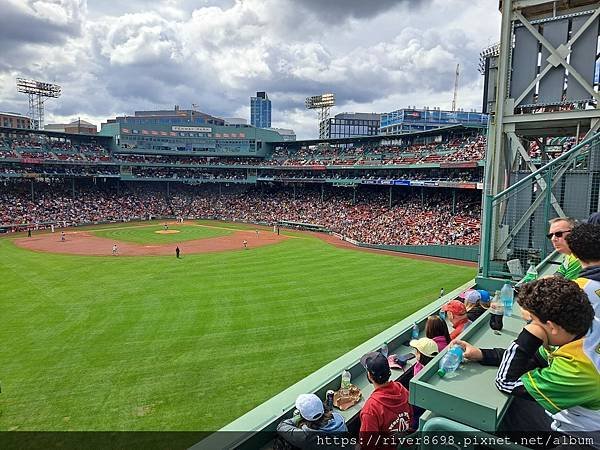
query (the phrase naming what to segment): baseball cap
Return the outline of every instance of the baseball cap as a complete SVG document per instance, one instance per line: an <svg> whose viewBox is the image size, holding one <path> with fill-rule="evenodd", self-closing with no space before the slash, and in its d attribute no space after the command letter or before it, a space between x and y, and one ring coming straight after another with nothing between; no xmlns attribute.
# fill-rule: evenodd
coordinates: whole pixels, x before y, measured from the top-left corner
<svg viewBox="0 0 600 450"><path fill-rule="evenodd" d="M476 291L473 289L469 289L459 294L458 298L466 299L469 295L470 294Z"/></svg>
<svg viewBox="0 0 600 450"><path fill-rule="evenodd" d="M479 293L481 297L480 300L482 303L489 303L491 297L488 291L484 290L477 290Z"/></svg>
<svg viewBox="0 0 600 450"><path fill-rule="evenodd" d="M371 373L373 378L375 382L379 383L383 383L387 382L391 374L390 366L388 360L384 355L379 352L370 352L362 356L360 360L362 365L367 371Z"/></svg>
<svg viewBox="0 0 600 450"><path fill-rule="evenodd" d="M479 291L475 290L471 290L468 294L464 299L466 303L475 304L481 300L481 295Z"/></svg>
<svg viewBox="0 0 600 450"><path fill-rule="evenodd" d="M418 350L422 354L429 357L432 357L438 353L438 346L435 341L426 337L410 341L409 345Z"/></svg>
<svg viewBox="0 0 600 450"><path fill-rule="evenodd" d="M300 394L296 400L295 405L298 410L303 418L309 421L314 421L319 419L324 413L324 409L323 402L314 394Z"/></svg>
<svg viewBox="0 0 600 450"><path fill-rule="evenodd" d="M452 312L453 314L462 315L466 314L466 310L465 305L461 302L457 300L453 300L449 302L442 306L441 310L445 312Z"/></svg>

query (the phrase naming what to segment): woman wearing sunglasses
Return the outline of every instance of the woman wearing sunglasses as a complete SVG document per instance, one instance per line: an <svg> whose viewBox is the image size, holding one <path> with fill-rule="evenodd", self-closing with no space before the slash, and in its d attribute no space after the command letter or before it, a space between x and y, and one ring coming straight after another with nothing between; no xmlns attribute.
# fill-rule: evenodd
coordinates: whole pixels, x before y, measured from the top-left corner
<svg viewBox="0 0 600 450"><path fill-rule="evenodd" d="M581 263L572 253L566 241L566 237L572 230L577 223L574 219L567 217L559 217L549 221L550 227L549 232L547 235L556 251L564 255L564 259L556 274L562 276L567 279L572 280L577 279L581 270Z"/></svg>

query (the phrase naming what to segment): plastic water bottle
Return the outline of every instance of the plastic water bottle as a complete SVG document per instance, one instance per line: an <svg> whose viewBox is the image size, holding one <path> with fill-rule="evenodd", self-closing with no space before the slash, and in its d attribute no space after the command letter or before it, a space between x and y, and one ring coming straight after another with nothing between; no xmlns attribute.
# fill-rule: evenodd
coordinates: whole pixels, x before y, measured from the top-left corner
<svg viewBox="0 0 600 450"><path fill-rule="evenodd" d="M464 351L461 346L455 345L448 350L448 351L440 361L439 366L438 375L441 377L454 373L458 368L463 360Z"/></svg>
<svg viewBox="0 0 600 450"><path fill-rule="evenodd" d="M349 371L345 369L342 373L341 380L341 392L342 396L347 396L349 395L350 387L351 375Z"/></svg>
<svg viewBox="0 0 600 450"><path fill-rule="evenodd" d="M385 342L384 343L380 350L380 353L387 358L389 353L389 349L388 344L389 343Z"/></svg>
<svg viewBox="0 0 600 450"><path fill-rule="evenodd" d="M438 316L439 316L441 320L445 321L446 319L446 312L441 310L441 308L439 312L438 311Z"/></svg>
<svg viewBox="0 0 600 450"><path fill-rule="evenodd" d="M501 299L504 309L504 316L511 316L513 311L514 291L512 287L509 283L505 283L500 292Z"/></svg>
<svg viewBox="0 0 600 450"><path fill-rule="evenodd" d="M536 268L534 264L532 263L531 263L529 268L526 273L525 277L521 280L521 283L525 283L533 281L537 279L538 277L538 273Z"/></svg>
<svg viewBox="0 0 600 450"><path fill-rule="evenodd" d="M414 323L412 328L412 332L411 335L412 339L418 339L419 335L419 328L417 324L415 323Z"/></svg>

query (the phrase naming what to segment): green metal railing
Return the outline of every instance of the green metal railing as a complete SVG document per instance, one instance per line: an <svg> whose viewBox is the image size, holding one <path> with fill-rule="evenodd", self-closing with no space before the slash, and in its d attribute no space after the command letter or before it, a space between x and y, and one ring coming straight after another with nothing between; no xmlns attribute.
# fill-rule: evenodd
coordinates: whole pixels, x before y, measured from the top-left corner
<svg viewBox="0 0 600 450"><path fill-rule="evenodd" d="M545 165L525 176L525 165L521 159L521 168L510 173L509 187L497 194L484 196L484 221L482 225L482 238L480 268L481 276L485 278L496 277L505 278L511 274L503 269L505 260L516 258L520 259L525 270L529 262L548 261L553 251L545 237L548 227L548 221L555 217L569 216L583 221L598 208L598 197L600 189L600 133L596 133Z"/></svg>

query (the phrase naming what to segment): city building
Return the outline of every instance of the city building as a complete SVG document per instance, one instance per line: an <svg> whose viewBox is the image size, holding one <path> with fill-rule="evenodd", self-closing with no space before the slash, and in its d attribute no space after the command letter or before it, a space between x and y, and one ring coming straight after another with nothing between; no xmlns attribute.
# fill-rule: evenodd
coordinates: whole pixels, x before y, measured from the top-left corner
<svg viewBox="0 0 600 450"><path fill-rule="evenodd" d="M473 111L468 112L463 110L453 111L445 111L438 108L429 109L429 108L418 109L414 108L401 109L388 113L381 114L381 123L380 130L381 134L400 134L418 131L424 131L459 124L477 126L487 126L489 115Z"/></svg>
<svg viewBox="0 0 600 450"><path fill-rule="evenodd" d="M72 134L97 134L97 126L91 123L80 119L78 119L66 124L48 124L44 126L44 130L48 131L52 131L61 132Z"/></svg>
<svg viewBox="0 0 600 450"><path fill-rule="evenodd" d="M130 126L137 125L226 125L224 120L199 111L195 109L190 109L184 110L180 109L179 105L175 105L173 110L157 110L135 111L133 116L126 115L117 117L113 119L109 119L107 123L115 123L126 124Z"/></svg>
<svg viewBox="0 0 600 450"><path fill-rule="evenodd" d="M224 118L225 125L244 125L248 124L247 119L243 118L230 117L232 118Z"/></svg>
<svg viewBox="0 0 600 450"><path fill-rule="evenodd" d="M30 118L24 115L18 113L6 112L0 112L0 127L10 128L31 129L31 122Z"/></svg>
<svg viewBox="0 0 600 450"><path fill-rule="evenodd" d="M380 124L380 114L372 113L341 113L327 119L325 125L325 134L326 138L342 138L360 136L373 136L379 134Z"/></svg>
<svg viewBox="0 0 600 450"><path fill-rule="evenodd" d="M266 92L257 92L255 97L251 97L251 105L250 103L251 111L251 125L252 125L258 128L271 128L271 101L269 100Z"/></svg>
<svg viewBox="0 0 600 450"><path fill-rule="evenodd" d="M114 137L114 151L120 153L140 153L173 154L212 156L264 156L269 143L283 141L284 137L276 131L258 128L247 124L226 124L224 120L193 110L181 110L177 107L170 111L136 111L134 116L123 116L107 120L101 127L100 135Z"/></svg>
<svg viewBox="0 0 600 450"><path fill-rule="evenodd" d="M296 139L296 135L294 130L290 129L277 128L271 127L272 128L267 128L267 130L274 131L278 133L281 137L283 141L295 141Z"/></svg>

